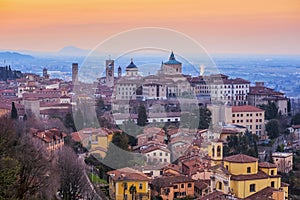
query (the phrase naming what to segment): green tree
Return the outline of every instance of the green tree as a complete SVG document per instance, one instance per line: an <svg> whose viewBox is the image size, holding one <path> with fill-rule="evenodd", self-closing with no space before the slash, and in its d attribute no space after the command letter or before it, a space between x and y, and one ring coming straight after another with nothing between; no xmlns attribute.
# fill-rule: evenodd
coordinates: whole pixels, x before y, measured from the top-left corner
<svg viewBox="0 0 300 200"><path fill-rule="evenodd" d="M126 134L122 133L115 133L113 137L112 141L109 145L106 156L103 160L103 164L107 166L108 167L115 169L120 168L133 166L140 165L144 165L144 158L140 154L136 155L129 151L128 144L128 138Z"/></svg>
<svg viewBox="0 0 300 200"><path fill-rule="evenodd" d="M15 188L18 187L18 176L20 172L20 167L19 163L16 159L9 157L2 157L4 158L0 158L0 198L1 200L8 199L16 199L16 193Z"/></svg>
<svg viewBox="0 0 300 200"><path fill-rule="evenodd" d="M270 102L269 100L268 104L264 104L259 106L261 109L265 110L265 117L267 120L274 119L278 117L278 108L274 102Z"/></svg>
<svg viewBox="0 0 300 200"><path fill-rule="evenodd" d="M6 118L2 117L0 120L0 199L16 199L16 196L18 184L18 177L20 170L18 161L15 157L15 147L17 144L17 135L15 129L14 124L11 119Z"/></svg>
<svg viewBox="0 0 300 200"><path fill-rule="evenodd" d="M106 109L104 101L101 97L96 101L96 112L98 119L105 113L105 107Z"/></svg>
<svg viewBox="0 0 300 200"><path fill-rule="evenodd" d="M258 137L257 137L249 132L247 131L246 133L242 135L243 134L229 136L227 139L227 146L224 146L224 153L223 151L224 156L232 155L240 153L245 154L251 156L258 157L258 152L257 145Z"/></svg>
<svg viewBox="0 0 300 200"><path fill-rule="evenodd" d="M199 124L198 128L201 129L208 129L211 122L211 113L209 109L200 107L199 112Z"/></svg>
<svg viewBox="0 0 300 200"><path fill-rule="evenodd" d="M289 116L291 116L291 103L290 99L288 99L287 106L288 117Z"/></svg>
<svg viewBox="0 0 300 200"><path fill-rule="evenodd" d="M276 151L277 152L284 152L284 144L280 144L282 145L278 145Z"/></svg>
<svg viewBox="0 0 300 200"><path fill-rule="evenodd" d="M147 116L146 109L144 105L140 105L138 109L138 114L137 125L140 126L145 126L147 122Z"/></svg>
<svg viewBox="0 0 300 200"><path fill-rule="evenodd" d="M292 117L292 122L291 120L292 125L296 125L300 124L300 113L298 113Z"/></svg>
<svg viewBox="0 0 300 200"><path fill-rule="evenodd" d="M132 200L136 199L135 198L136 192L137 192L136 188L137 187L132 184L129 189L129 191L132 197Z"/></svg>
<svg viewBox="0 0 300 200"><path fill-rule="evenodd" d="M274 139L278 137L280 133L280 128L279 121L275 119L273 119L269 121L266 125L266 130L270 139Z"/></svg>
<svg viewBox="0 0 300 200"><path fill-rule="evenodd" d="M117 133L114 133L112 140L113 145L114 144L118 147L122 149L127 151L128 149L128 143L129 141L127 135L119 132L115 132Z"/></svg>
<svg viewBox="0 0 300 200"><path fill-rule="evenodd" d="M64 120L64 124L66 128L71 129L72 132L76 131L75 123L73 117L74 116L70 113L67 113Z"/></svg>
<svg viewBox="0 0 300 200"><path fill-rule="evenodd" d="M137 140L137 134L138 136L141 132L142 134L143 127L137 126L134 121L135 120L129 119L127 121L126 120L122 126L122 130L127 134L129 140L129 144L132 146L136 146Z"/></svg>
<svg viewBox="0 0 300 200"><path fill-rule="evenodd" d="M11 115L11 119L17 119L18 117L17 108L16 110L15 104L16 103L12 102Z"/></svg>

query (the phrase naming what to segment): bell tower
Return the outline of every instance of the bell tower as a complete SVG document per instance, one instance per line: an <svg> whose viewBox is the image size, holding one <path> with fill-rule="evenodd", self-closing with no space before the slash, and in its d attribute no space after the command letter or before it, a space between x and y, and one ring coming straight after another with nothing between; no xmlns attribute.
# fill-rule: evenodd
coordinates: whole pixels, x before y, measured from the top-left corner
<svg viewBox="0 0 300 200"><path fill-rule="evenodd" d="M223 159L223 141L219 140L214 140L216 141L211 141L211 144L209 149L208 154L211 158L211 164L212 166L216 165L221 164L221 163Z"/></svg>
<svg viewBox="0 0 300 200"><path fill-rule="evenodd" d="M106 85L109 87L113 87L114 85L114 60L111 60L109 57L108 61L107 59L105 63L106 65Z"/></svg>
<svg viewBox="0 0 300 200"><path fill-rule="evenodd" d="M118 68L118 77L119 79L122 75L122 70L120 66Z"/></svg>

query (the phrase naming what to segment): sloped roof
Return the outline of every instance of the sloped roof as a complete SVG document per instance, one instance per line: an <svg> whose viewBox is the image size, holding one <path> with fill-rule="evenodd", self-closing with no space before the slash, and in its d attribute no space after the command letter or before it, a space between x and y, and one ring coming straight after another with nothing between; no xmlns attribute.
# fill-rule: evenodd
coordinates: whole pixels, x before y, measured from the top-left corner
<svg viewBox="0 0 300 200"><path fill-rule="evenodd" d="M254 106L246 105L242 106L234 106L233 105L232 110L233 114L235 112L262 112L263 110Z"/></svg>
<svg viewBox="0 0 300 200"><path fill-rule="evenodd" d="M276 168L277 166L275 164L267 162L261 162L261 164L260 162L258 166L262 168Z"/></svg>
<svg viewBox="0 0 300 200"><path fill-rule="evenodd" d="M145 181L149 181L149 179L146 175L139 171L135 170L131 168L125 167L127 168L123 168L107 172L107 174L111 176L114 181L125 181L132 180Z"/></svg>
<svg viewBox="0 0 300 200"><path fill-rule="evenodd" d="M224 158L224 162L225 161L236 163L249 163L258 161L258 158L253 157L246 155L242 154L239 154L230 156Z"/></svg>
<svg viewBox="0 0 300 200"><path fill-rule="evenodd" d="M261 199L266 200L273 199L272 196L273 192L278 191L280 191L276 189L271 187L267 187L259 191L254 194L249 196L246 198L244 199L249 200L263 200Z"/></svg>
<svg viewBox="0 0 300 200"><path fill-rule="evenodd" d="M156 178L152 181L152 185L159 188L165 187L169 187L174 185L172 184L181 183L190 182L194 182L194 180L189 177L183 176L172 176L168 177L162 177Z"/></svg>

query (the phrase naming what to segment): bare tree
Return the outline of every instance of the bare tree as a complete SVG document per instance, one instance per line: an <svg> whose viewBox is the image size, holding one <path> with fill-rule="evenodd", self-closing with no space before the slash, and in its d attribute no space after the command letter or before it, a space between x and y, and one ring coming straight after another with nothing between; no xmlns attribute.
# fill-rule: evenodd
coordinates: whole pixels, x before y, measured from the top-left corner
<svg viewBox="0 0 300 200"><path fill-rule="evenodd" d="M39 198L47 199L51 199L56 190L57 191L54 180L56 179L55 174L56 173L52 173L55 169L49 153L39 140L34 139L31 135L23 134L20 139L20 144L16 148L16 157L20 163L19 184L17 195L18 199L41 199Z"/></svg>
<svg viewBox="0 0 300 200"><path fill-rule="evenodd" d="M86 195L87 192L89 187L88 183L87 178L85 175L85 171L84 164L70 147L65 147L59 152L58 167L59 165L60 177L60 184L61 188L60 189L63 196L63 199L68 200L72 200L77 198L75 197Z"/></svg>

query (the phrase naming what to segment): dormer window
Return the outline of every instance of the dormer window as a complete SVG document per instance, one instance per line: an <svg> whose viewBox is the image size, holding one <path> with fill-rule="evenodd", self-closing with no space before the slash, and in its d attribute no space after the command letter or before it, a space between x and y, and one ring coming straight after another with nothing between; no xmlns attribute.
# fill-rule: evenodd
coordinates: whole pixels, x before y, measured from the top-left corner
<svg viewBox="0 0 300 200"><path fill-rule="evenodd" d="M271 170L271 175L274 175L274 170Z"/></svg>

